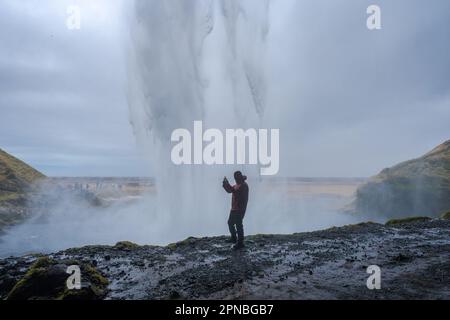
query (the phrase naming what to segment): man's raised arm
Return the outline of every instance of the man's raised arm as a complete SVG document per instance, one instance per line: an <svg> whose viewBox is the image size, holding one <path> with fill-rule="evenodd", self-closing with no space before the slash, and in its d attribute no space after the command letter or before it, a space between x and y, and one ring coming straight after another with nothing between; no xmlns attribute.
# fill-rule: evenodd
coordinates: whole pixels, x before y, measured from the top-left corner
<svg viewBox="0 0 450 320"><path fill-rule="evenodd" d="M227 193L232 193L236 190L229 184L228 180L224 180L223 183L223 187Z"/></svg>

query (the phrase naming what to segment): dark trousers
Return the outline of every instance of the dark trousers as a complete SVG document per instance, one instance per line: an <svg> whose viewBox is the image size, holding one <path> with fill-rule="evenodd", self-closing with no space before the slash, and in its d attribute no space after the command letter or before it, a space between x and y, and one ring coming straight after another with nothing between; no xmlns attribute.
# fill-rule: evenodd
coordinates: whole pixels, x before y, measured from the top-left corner
<svg viewBox="0 0 450 320"><path fill-rule="evenodd" d="M228 223L229 228L232 240L237 241L237 242L242 244L244 240L244 236L243 221L245 214L245 212L237 211L231 211L229 216Z"/></svg>

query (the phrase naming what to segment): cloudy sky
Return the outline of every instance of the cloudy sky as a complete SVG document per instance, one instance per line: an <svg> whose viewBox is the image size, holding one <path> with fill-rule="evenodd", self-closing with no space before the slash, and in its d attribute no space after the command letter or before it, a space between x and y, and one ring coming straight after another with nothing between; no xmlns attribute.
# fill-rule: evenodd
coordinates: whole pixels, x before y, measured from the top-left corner
<svg viewBox="0 0 450 320"><path fill-rule="evenodd" d="M126 78L123 47L121 41L120 2L106 0L84 1L46 0L42 1L28 0L23 1L1 0L0 8L0 147L28 162L48 175L78 176L141 175L142 164L138 159L133 134L129 124L126 100ZM66 25L68 16L67 9L72 4L79 5L81 16L81 30L69 30Z"/></svg>
<svg viewBox="0 0 450 320"><path fill-rule="evenodd" d="M421 0L374 1L358 0L274 0L271 9L271 29L269 37L270 75L270 101L266 116L273 127L279 127L281 134L281 175L320 176L369 176L400 161L419 156L450 137L450 2L446 0L425 1ZM126 23L123 17L123 7L119 0L1 0L0 5L0 147L28 162L49 176L122 176L151 174L151 170L139 156L129 121L126 93L127 86L125 37ZM378 4L382 11L382 30L371 31L366 28L366 8L371 4ZM73 4L80 5L82 17L80 30L70 30L66 27L67 7Z"/></svg>

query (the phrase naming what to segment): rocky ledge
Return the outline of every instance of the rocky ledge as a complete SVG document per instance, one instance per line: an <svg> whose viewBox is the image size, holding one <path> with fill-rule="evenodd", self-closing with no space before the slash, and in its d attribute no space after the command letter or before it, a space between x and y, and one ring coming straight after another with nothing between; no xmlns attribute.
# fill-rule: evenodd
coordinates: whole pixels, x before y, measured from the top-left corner
<svg viewBox="0 0 450 320"><path fill-rule="evenodd" d="M450 299L450 220L444 219L413 219L392 221L386 225L366 223L314 232L288 235L255 235L246 238L246 249L238 251L231 250L226 237L192 238L166 246L141 246L128 242L120 242L114 246L89 246L71 249L48 255L30 255L0 260L0 298L5 299ZM82 290L68 290L66 285L68 265L80 265ZM381 267L381 290L369 290L365 284L369 276L367 269L371 264Z"/></svg>

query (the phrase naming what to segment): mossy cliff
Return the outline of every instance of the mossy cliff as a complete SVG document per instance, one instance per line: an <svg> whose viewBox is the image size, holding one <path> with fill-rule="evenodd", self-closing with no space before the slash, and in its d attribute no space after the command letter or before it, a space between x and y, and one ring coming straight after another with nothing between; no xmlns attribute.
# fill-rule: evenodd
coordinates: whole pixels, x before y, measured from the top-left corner
<svg viewBox="0 0 450 320"><path fill-rule="evenodd" d="M0 201L10 199L17 198L21 194L25 192L28 187L39 179L46 178L43 174L33 168L20 160L0 149Z"/></svg>
<svg viewBox="0 0 450 320"><path fill-rule="evenodd" d="M19 223L25 219L27 214L26 210L27 196L29 193L33 191L34 187L38 181L45 178L43 174L33 168L20 160L0 149L0 232L7 227Z"/></svg>
<svg viewBox="0 0 450 320"><path fill-rule="evenodd" d="M383 170L377 175L373 177L365 184L357 190L356 197L353 208L356 213L393 218L427 215L433 217L437 217L450 210L450 140L445 142L423 156L419 158L407 161Z"/></svg>

